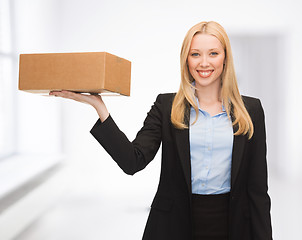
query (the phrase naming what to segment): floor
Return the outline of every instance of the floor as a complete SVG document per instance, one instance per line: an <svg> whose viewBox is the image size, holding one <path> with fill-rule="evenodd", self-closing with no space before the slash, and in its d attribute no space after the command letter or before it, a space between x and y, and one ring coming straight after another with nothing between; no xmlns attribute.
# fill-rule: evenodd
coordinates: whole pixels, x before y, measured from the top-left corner
<svg viewBox="0 0 302 240"><path fill-rule="evenodd" d="M141 239L146 218L149 210L143 206L134 206L122 204L118 199L101 198L93 196L79 196L71 195L64 199L46 213L31 226L14 240L75 240L126 239ZM114 205L114 208L108 206Z"/></svg>
<svg viewBox="0 0 302 240"><path fill-rule="evenodd" d="M51 207L38 219L13 240L95 240L106 239L110 240L119 239L141 239L146 221L148 216L150 203L152 199L153 194L142 192L125 194L125 190L113 191L106 189L101 189L102 184L98 184L105 180L103 174L97 174L98 170L94 169L92 164L87 164L84 166L78 166L72 171L68 171L70 174L69 178L73 179L71 184L66 189L66 191L56 203ZM107 182L112 182L112 188L117 188L119 184L115 184L110 178ZM136 179L126 175L125 181L130 178L130 182Z"/></svg>
<svg viewBox="0 0 302 240"><path fill-rule="evenodd" d="M105 193L101 193L96 189L90 188L89 190L79 187L76 183L57 203L27 229L13 240L98 240L102 239L109 240L115 240L126 239L137 240L141 239L148 214L151 199L153 194L138 193L136 196L132 195ZM270 179L270 195L272 199L272 216L274 240L293 239L299 239L299 235L301 226L302 204L302 193L300 189L298 181L287 181L279 179L276 175L271 174ZM97 180L94 177L93 181Z"/></svg>

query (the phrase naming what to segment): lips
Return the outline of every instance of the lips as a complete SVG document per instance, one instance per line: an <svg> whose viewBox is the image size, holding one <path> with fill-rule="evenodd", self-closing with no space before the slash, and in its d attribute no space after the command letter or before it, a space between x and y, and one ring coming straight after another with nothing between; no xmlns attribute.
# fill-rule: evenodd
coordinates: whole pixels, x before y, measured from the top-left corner
<svg viewBox="0 0 302 240"><path fill-rule="evenodd" d="M207 77L211 76L211 75L214 70L197 70L198 73L200 77L204 78L208 78Z"/></svg>

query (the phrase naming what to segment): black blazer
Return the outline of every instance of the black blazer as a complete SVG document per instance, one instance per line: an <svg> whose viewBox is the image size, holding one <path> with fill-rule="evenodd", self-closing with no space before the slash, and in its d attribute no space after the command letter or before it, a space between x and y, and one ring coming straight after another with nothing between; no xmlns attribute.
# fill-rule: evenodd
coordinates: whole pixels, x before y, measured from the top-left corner
<svg viewBox="0 0 302 240"><path fill-rule="evenodd" d="M156 194L153 201L143 236L143 240L191 240L191 178L189 129L180 130L175 128L170 120L172 102L175 94L160 94L148 114L141 129L133 142L129 141L110 116L102 124L99 119L91 130L92 134L125 173L132 175L141 170L154 158L162 143L162 156L160 180ZM272 240L272 235L270 213L270 200L267 191L266 134L265 135L264 113L260 101L254 98L242 96L243 100L254 124L254 135L249 141L246 135L234 136L231 173L231 186L229 215L230 229L230 240Z"/></svg>

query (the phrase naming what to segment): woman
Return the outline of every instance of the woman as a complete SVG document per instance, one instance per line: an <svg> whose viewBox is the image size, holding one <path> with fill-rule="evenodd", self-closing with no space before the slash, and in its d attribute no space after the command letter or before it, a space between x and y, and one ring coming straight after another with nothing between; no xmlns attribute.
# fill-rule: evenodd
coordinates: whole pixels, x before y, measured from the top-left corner
<svg viewBox="0 0 302 240"><path fill-rule="evenodd" d="M270 212L270 199L267 193L266 139L263 110L259 99L239 95L229 40L225 31L217 22L200 22L191 28L184 39L181 51L181 85L177 94L160 94L155 101L134 141L130 142L115 124L100 96L87 96L66 91L50 93L53 95L72 99L90 104L96 109L100 118L91 130L92 134L123 170L126 174L133 174L143 169L153 159L162 143L162 160L159 186L153 201L143 237L144 240L190 239L199 240L272 240Z"/></svg>

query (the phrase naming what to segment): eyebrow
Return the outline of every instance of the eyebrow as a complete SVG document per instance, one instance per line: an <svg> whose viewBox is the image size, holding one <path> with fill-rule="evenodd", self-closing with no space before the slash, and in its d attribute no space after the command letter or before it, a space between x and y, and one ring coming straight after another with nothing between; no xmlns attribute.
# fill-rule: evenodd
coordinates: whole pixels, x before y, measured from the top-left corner
<svg viewBox="0 0 302 240"><path fill-rule="evenodd" d="M220 51L219 50L218 48L211 48L213 49L209 49L209 51L216 50ZM199 51L199 49L191 49L189 50L194 50Z"/></svg>

